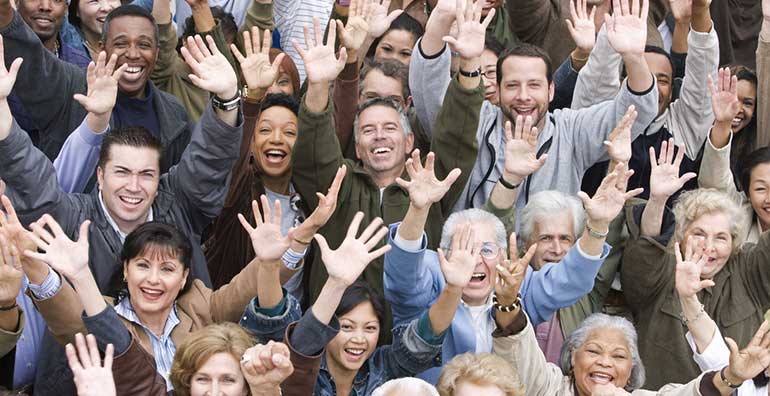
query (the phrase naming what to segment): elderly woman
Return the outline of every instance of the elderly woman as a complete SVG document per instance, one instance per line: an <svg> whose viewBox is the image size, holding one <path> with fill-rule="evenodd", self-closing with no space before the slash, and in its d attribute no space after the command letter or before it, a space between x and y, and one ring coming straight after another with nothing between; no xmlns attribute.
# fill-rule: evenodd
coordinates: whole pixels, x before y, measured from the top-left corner
<svg viewBox="0 0 770 396"><path fill-rule="evenodd" d="M683 185L684 180L693 175L679 176L679 165L682 157L681 150L674 161L673 145L671 141L662 147L661 157L657 162L652 151L651 194L640 221L632 213L627 216L631 237L624 252L621 279L624 293L637 325L640 353L645 364L656 369L650 373L649 384L653 389L671 382L681 382L692 378L700 372L690 357L690 351L686 341L682 312L675 295L674 275L676 266L675 249L667 247L672 225L674 231L673 242L682 242L691 237L707 258L700 274L701 278L713 281L714 287L699 293L705 313L714 318L723 334L736 340L739 344L747 342L762 322L762 314L770 304L770 236L763 234L756 245L741 246L745 213L727 194L711 189L696 190L682 194L674 207L675 225L666 215L667 225L663 227L666 200Z"/></svg>
<svg viewBox="0 0 770 396"><path fill-rule="evenodd" d="M440 396L473 396L477 395L494 396L525 396L525 388L521 383L515 371L505 360L496 355L488 353L473 354L469 352L457 356L444 366L437 385Z"/></svg>

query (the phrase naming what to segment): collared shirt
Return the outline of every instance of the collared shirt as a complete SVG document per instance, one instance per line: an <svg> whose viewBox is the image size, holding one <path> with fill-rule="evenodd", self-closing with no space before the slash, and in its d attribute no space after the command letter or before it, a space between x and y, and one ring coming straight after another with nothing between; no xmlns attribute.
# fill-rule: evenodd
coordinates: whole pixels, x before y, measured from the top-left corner
<svg viewBox="0 0 770 396"><path fill-rule="evenodd" d="M125 243L125 238L126 240L127 234L122 232L114 220L109 213L104 203L101 190L98 194L100 206L108 222L118 235L121 241L121 243ZM153 211L151 206L148 213L147 222L153 221Z"/></svg>
<svg viewBox="0 0 770 396"><path fill-rule="evenodd" d="M476 344L476 353L488 353L492 351L492 332L496 329L496 325L491 313L493 306L492 295L490 293L485 304L477 306L470 306L465 301L461 301L461 305L468 309L473 325L473 329L475 334Z"/></svg>
<svg viewBox="0 0 770 396"><path fill-rule="evenodd" d="M32 301L25 293L29 283L28 279L24 275L22 286L20 292L16 297L16 301L20 308L24 311L25 319L25 323L20 337L16 345L14 362L13 383L13 387L17 389L34 382L40 348L42 344L42 340L46 327L46 323L40 314L36 309Z"/></svg>
<svg viewBox="0 0 770 396"><path fill-rule="evenodd" d="M153 350L153 354L155 359L157 372L162 375L167 385L167 390L173 390L169 376L173 360L176 350L176 346L171 338L171 334L173 330L180 322L177 312L176 302L170 312L164 327L163 334L159 337L155 334L141 322L131 305L129 298L123 298L114 308L117 314L129 321L142 327L148 336Z"/></svg>

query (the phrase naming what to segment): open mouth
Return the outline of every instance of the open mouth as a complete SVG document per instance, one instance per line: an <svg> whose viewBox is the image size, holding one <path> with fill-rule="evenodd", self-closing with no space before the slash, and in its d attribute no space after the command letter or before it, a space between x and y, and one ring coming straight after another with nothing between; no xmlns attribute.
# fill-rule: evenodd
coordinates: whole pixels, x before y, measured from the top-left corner
<svg viewBox="0 0 770 396"><path fill-rule="evenodd" d="M515 107L514 109L516 114L520 116L525 117L530 116L534 118L536 116L537 112L537 108L535 107Z"/></svg>
<svg viewBox="0 0 770 396"><path fill-rule="evenodd" d="M743 121L745 119L741 116L737 116L732 120L731 125L734 128L739 127Z"/></svg>
<svg viewBox="0 0 770 396"><path fill-rule="evenodd" d="M123 196L119 196L120 201L126 206L128 206L132 208L136 207L142 203L144 199L140 198L131 197Z"/></svg>
<svg viewBox="0 0 770 396"><path fill-rule="evenodd" d="M388 147L376 147L371 150L371 153L375 155L376 156L387 156L392 150L392 148Z"/></svg>
<svg viewBox="0 0 770 396"><path fill-rule="evenodd" d="M605 373L594 372L596 373L591 373L590 372L589 377L592 381L593 382L597 384L611 384L614 378L610 375Z"/></svg>
<svg viewBox="0 0 770 396"><path fill-rule="evenodd" d="M106 16L102 17L97 17L96 20L98 23L103 24L105 22L106 18Z"/></svg>
<svg viewBox="0 0 770 396"><path fill-rule="evenodd" d="M44 16L36 16L32 18L36 23L38 25L42 27L44 27L53 26L54 22L52 18Z"/></svg>
<svg viewBox="0 0 770 396"><path fill-rule="evenodd" d="M272 164L281 164L288 154L285 151L277 149L271 149L264 152L264 155L267 163Z"/></svg>
<svg viewBox="0 0 770 396"><path fill-rule="evenodd" d="M122 78L130 82L134 82L139 80L144 72L145 68L144 66L139 66L133 65L135 66L128 66L123 74Z"/></svg>
<svg viewBox="0 0 770 396"><path fill-rule="evenodd" d="M471 278L471 282L474 282L479 283L484 281L487 277L486 273L481 272L477 272L473 274Z"/></svg>
<svg viewBox="0 0 770 396"><path fill-rule="evenodd" d="M159 290L147 288L140 288L140 292L141 291L144 298L148 300L154 301L159 299L164 293L164 292Z"/></svg>
<svg viewBox="0 0 770 396"><path fill-rule="evenodd" d="M366 351L365 349L351 348L345 348L344 351L347 356L347 360L357 361L362 359Z"/></svg>

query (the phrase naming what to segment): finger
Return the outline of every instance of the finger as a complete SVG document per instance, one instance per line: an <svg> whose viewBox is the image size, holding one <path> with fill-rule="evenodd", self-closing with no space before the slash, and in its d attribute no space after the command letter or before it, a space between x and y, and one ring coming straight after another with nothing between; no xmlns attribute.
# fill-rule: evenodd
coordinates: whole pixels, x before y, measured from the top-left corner
<svg viewBox="0 0 770 396"><path fill-rule="evenodd" d="M515 232L512 232L509 238L509 259L512 260L517 260L519 259L519 255L517 243L517 237Z"/></svg>
<svg viewBox="0 0 770 396"><path fill-rule="evenodd" d="M671 164L675 163L674 162L674 158L677 152L675 143L672 137L668 142L668 148L667 152L666 163Z"/></svg>
<svg viewBox="0 0 770 396"><path fill-rule="evenodd" d="M79 359L74 346L69 342L65 347L65 351L70 369L76 374L82 371L84 367L80 363Z"/></svg>
<svg viewBox="0 0 770 396"><path fill-rule="evenodd" d="M108 370L111 370L113 361L114 351L114 344L110 343L106 345L103 367Z"/></svg>
<svg viewBox="0 0 770 396"><path fill-rule="evenodd" d="M511 123L510 121L506 121L505 124L505 135L506 141L510 141L513 140L513 134L512 130Z"/></svg>
<svg viewBox="0 0 770 396"><path fill-rule="evenodd" d="M519 261L517 266L525 267L526 268L529 264L534 256L537 250L537 246L538 245L534 244L533 245L529 247L523 258Z"/></svg>
<svg viewBox="0 0 770 396"><path fill-rule="evenodd" d="M731 357L735 356L739 353L739 349L737 345L733 339L729 337L725 337L725 341L730 351L730 353Z"/></svg>
<svg viewBox="0 0 770 396"><path fill-rule="evenodd" d="M354 216L349 226L346 234L346 238L351 238L355 239L357 235L360 224L364 216L363 212L358 211Z"/></svg>
<svg viewBox="0 0 770 396"><path fill-rule="evenodd" d="M770 345L770 323L765 319L755 334L755 339L758 335L762 338L758 345L764 348L768 348ZM753 338L752 341L753 343Z"/></svg>
<svg viewBox="0 0 770 396"><path fill-rule="evenodd" d="M487 28L491 23L496 13L496 9L495 8L491 8L488 13L487 15L481 23L485 31Z"/></svg>
<svg viewBox="0 0 770 396"><path fill-rule="evenodd" d="M680 177L679 180L679 181L682 185L695 178L696 176L697 178L697 174L693 172L688 172Z"/></svg>
<svg viewBox="0 0 770 396"><path fill-rule="evenodd" d="M105 70L105 75L113 75L117 62L118 57L117 55L113 53L110 57L106 65Z"/></svg>
<svg viewBox="0 0 770 396"><path fill-rule="evenodd" d="M682 253L681 252L681 248L679 242L675 242L675 255L677 264L682 263L683 261ZM688 244L689 246L689 241Z"/></svg>
<svg viewBox="0 0 770 396"><path fill-rule="evenodd" d="M230 46L231 52L236 59L240 64L243 64L246 60L246 58L240 52L235 44L231 44ZM245 50L248 57L248 50L246 50L250 47L248 45L244 45ZM247 32L244 32L244 37L246 36Z"/></svg>
<svg viewBox="0 0 770 396"><path fill-rule="evenodd" d="M432 173L434 173L435 154L433 152L429 152L426 157L425 165L424 169Z"/></svg>
<svg viewBox="0 0 770 396"><path fill-rule="evenodd" d="M383 246L371 252L368 257L368 260L373 261L378 258L382 256L391 250L391 245L387 244L384 244ZM387 234L387 230L386 228L386 232Z"/></svg>
<svg viewBox="0 0 770 396"><path fill-rule="evenodd" d="M313 238L315 239L322 253L322 255L324 254L328 254L328 253L332 249L330 249L326 240L321 234L314 234Z"/></svg>
<svg viewBox="0 0 770 396"><path fill-rule="evenodd" d="M282 216L282 208L281 204L279 200L275 200L273 213L270 220L272 224L276 224L280 227Z"/></svg>
<svg viewBox="0 0 770 396"><path fill-rule="evenodd" d="M442 187L446 188L450 186L458 179L462 172L459 168L455 168L450 171L450 172L446 177L441 183Z"/></svg>
<svg viewBox="0 0 770 396"><path fill-rule="evenodd" d="M95 336L89 333L86 337L86 342L91 362L94 367L101 367L101 358L99 350L97 344Z"/></svg>
<svg viewBox="0 0 770 396"><path fill-rule="evenodd" d="M280 68L284 59L286 55L285 53L279 53L275 58L271 66L272 72L277 77L280 71Z"/></svg>
<svg viewBox="0 0 770 396"><path fill-rule="evenodd" d="M442 39L443 41L453 49L457 47L457 41L454 37L448 36L444 36Z"/></svg>
<svg viewBox="0 0 770 396"><path fill-rule="evenodd" d="M86 346L85 339L81 333L77 333L75 336L75 344L79 359L85 370L89 368L93 367L88 350Z"/></svg>
<svg viewBox="0 0 770 396"><path fill-rule="evenodd" d="M266 29L263 34L261 47L256 47L261 49L261 53L264 55L268 55L269 57L269 51L272 45L272 36L270 30ZM255 34L258 38L258 34L256 32L258 32L257 28L253 26L254 31L255 30ZM276 59L277 61L277 56Z"/></svg>
<svg viewBox="0 0 770 396"><path fill-rule="evenodd" d="M624 194L624 200L627 200L637 196L644 192L644 188L636 188L636 189L629 191Z"/></svg>
<svg viewBox="0 0 770 396"><path fill-rule="evenodd" d="M7 265L10 266L12 265L11 253L9 244L7 240L4 235L0 234L0 251L2 252L2 256L0 259L0 267Z"/></svg>
<svg viewBox="0 0 770 396"><path fill-rule="evenodd" d="M657 162L656 155L654 147L650 147L649 150L648 149L650 160L652 170L653 169L657 168L658 164Z"/></svg>
<svg viewBox="0 0 770 396"><path fill-rule="evenodd" d="M37 239L41 243L36 243L38 247L45 251L53 240L54 238L43 227L39 221L34 223L29 227L32 229L33 233L29 235L33 236L33 240Z"/></svg>
<svg viewBox="0 0 770 396"><path fill-rule="evenodd" d="M58 223L51 215L47 214L43 215L44 220L53 233L54 237L59 237L64 236L64 232Z"/></svg>
<svg viewBox="0 0 770 396"><path fill-rule="evenodd" d="M195 35L195 41L197 45L198 48L203 56L203 61L207 58L212 56L213 54L211 50L207 45L203 38L199 35ZM210 39L210 36L207 36L207 40ZM214 47L216 47L215 44Z"/></svg>
<svg viewBox="0 0 770 396"><path fill-rule="evenodd" d="M248 222L242 214L238 213L237 217L242 226L249 234L255 230Z"/></svg>
<svg viewBox="0 0 770 396"><path fill-rule="evenodd" d="M315 43L316 46L320 46L324 45L322 33L320 26L320 21L318 17L313 17L313 27L314 31L313 31ZM331 29L335 29L336 32L336 24L329 24L329 35L326 36L330 38Z"/></svg>
<svg viewBox="0 0 770 396"><path fill-rule="evenodd" d="M683 159L684 155L684 151L683 147L677 147L677 151L675 155L674 166L677 168L679 168Z"/></svg>
<svg viewBox="0 0 770 396"><path fill-rule="evenodd" d="M371 222L364 230L361 234L358 239L363 242L369 240L375 232L382 225L383 221L380 217L377 217L371 221Z"/></svg>
<svg viewBox="0 0 770 396"><path fill-rule="evenodd" d="M89 234L89 227L91 222L90 220L86 220L80 225L79 229L79 233L77 242L80 243L87 243Z"/></svg>
<svg viewBox="0 0 770 396"><path fill-rule="evenodd" d="M268 200L266 195L262 194L260 197L261 207L262 209L261 216L257 216L255 211L255 216L257 219L257 227L261 226L266 223L270 222L272 214L271 208Z"/></svg>
<svg viewBox="0 0 770 396"><path fill-rule="evenodd" d="M378 228L376 232L365 244L366 250L370 251L380 243L387 234L388 230L385 226Z"/></svg>

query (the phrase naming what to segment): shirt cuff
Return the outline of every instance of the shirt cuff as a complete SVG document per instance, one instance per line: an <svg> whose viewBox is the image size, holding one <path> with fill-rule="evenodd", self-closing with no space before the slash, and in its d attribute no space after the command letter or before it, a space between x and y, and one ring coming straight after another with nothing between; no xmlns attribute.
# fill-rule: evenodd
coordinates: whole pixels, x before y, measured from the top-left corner
<svg viewBox="0 0 770 396"><path fill-rule="evenodd" d="M280 316L286 311L287 304L287 300L286 295L284 290L284 295L278 305L272 308L263 308L258 305L258 301L256 297L254 299L254 310L258 313L271 318L275 317Z"/></svg>
<svg viewBox="0 0 770 396"><path fill-rule="evenodd" d="M725 152L729 153L731 149L731 145L733 137L733 135L732 130L730 133L728 142L725 146L721 148L717 148L714 146L710 137L710 130L709 133L707 137L707 141L709 146L713 151L720 152L720 153Z"/></svg>
<svg viewBox="0 0 770 396"><path fill-rule="evenodd" d="M422 236L417 240L407 240L402 238L399 234L397 230L395 237L392 242L399 248L410 253L419 253L422 249L423 244L423 240Z"/></svg>
<svg viewBox="0 0 770 396"><path fill-rule="evenodd" d="M32 283L29 283L28 287L33 296L37 300L45 300L54 296L61 288L61 278L54 270L49 269L48 275L41 285L36 285Z"/></svg>
<svg viewBox="0 0 770 396"><path fill-rule="evenodd" d="M97 146L101 145L104 135L110 129L109 125L102 131L98 132L94 131L88 126L87 119L84 119L83 121L77 129L78 136L87 144L90 146Z"/></svg>
<svg viewBox="0 0 770 396"><path fill-rule="evenodd" d="M598 255L590 255L586 253L581 249L579 241L578 243L575 243L575 247L576 247L579 254L583 257L589 260L597 260L601 259L604 253L605 248L603 247L602 251L603 252Z"/></svg>
<svg viewBox="0 0 770 396"><path fill-rule="evenodd" d="M439 345L443 343L444 337L446 330L440 334L435 334L431 326L429 315L429 311L427 309L419 319L417 325L417 333L419 337L429 344L434 345Z"/></svg>

